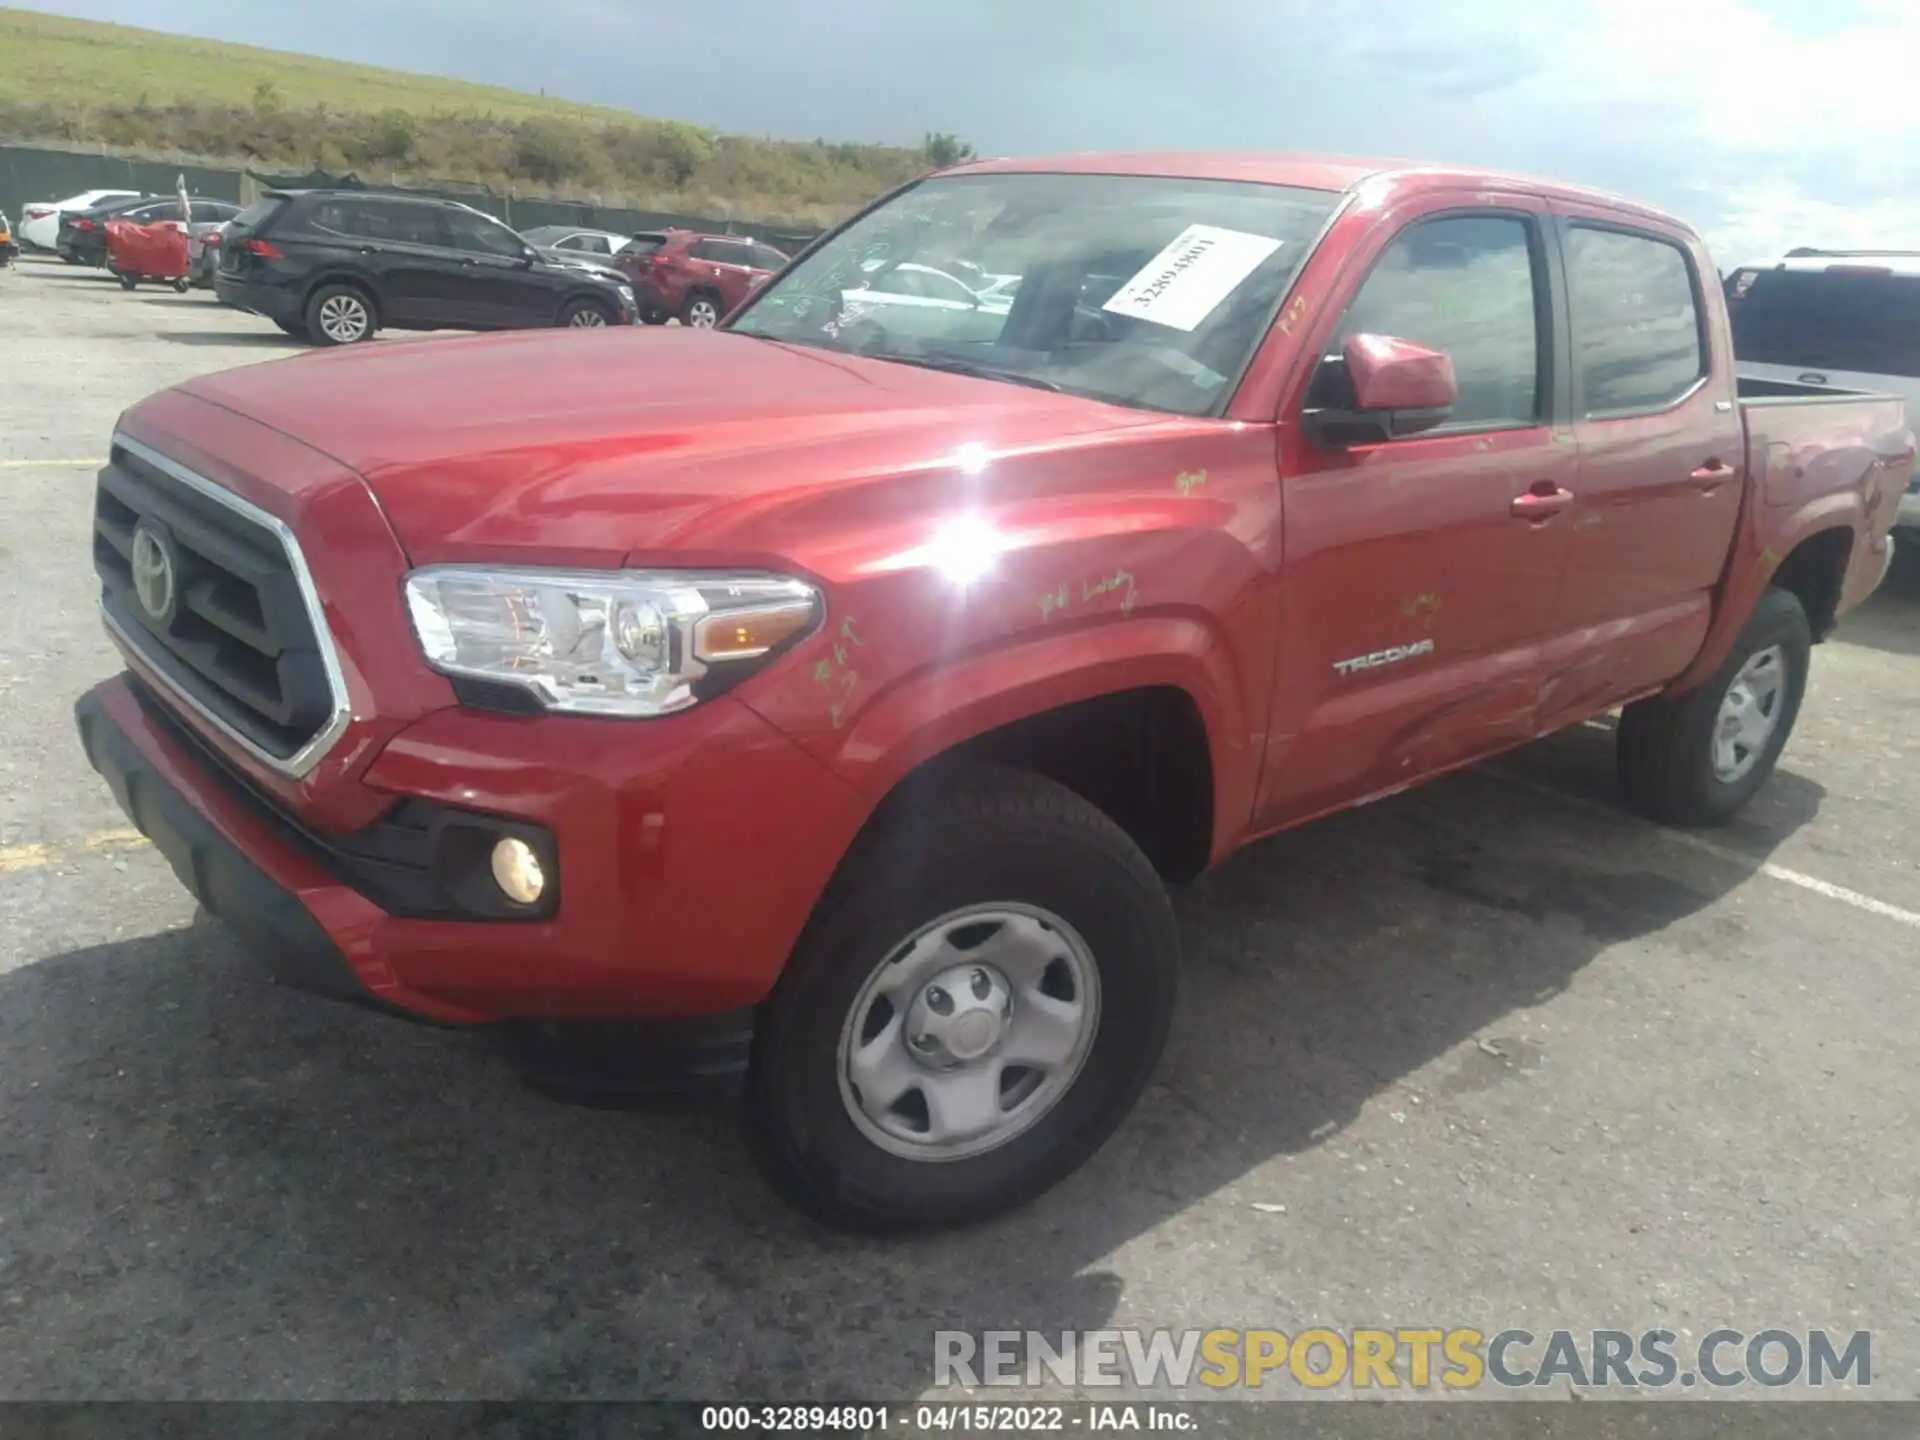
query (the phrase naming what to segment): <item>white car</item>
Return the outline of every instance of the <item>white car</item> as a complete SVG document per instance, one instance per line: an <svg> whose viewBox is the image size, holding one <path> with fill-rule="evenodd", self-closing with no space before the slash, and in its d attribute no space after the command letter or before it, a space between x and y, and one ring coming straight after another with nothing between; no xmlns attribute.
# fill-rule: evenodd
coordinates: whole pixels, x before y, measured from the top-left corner
<svg viewBox="0 0 1920 1440"><path fill-rule="evenodd" d="M589 228L549 225L534 227L519 233L528 243L558 259L578 259L606 263L629 242L630 236Z"/></svg>
<svg viewBox="0 0 1920 1440"><path fill-rule="evenodd" d="M1737 266L1726 274L1725 289L1732 322L1735 359L1742 393L1808 394L1864 391L1898 395L1905 400L1910 424L1920 417L1920 251L1830 251L1800 247L1779 258ZM1920 475L1919 471L1902 499L1898 523L1903 530L1920 530Z"/></svg>
<svg viewBox="0 0 1920 1440"><path fill-rule="evenodd" d="M874 261L862 266L873 278L842 293L842 326L865 322L885 333L914 338L978 343L994 341L1004 326L1012 307L1012 295L980 293L947 271L909 261L881 271L884 262Z"/></svg>
<svg viewBox="0 0 1920 1440"><path fill-rule="evenodd" d="M121 198L136 198L143 192L131 190L100 189L83 192L57 201L27 203L24 207L17 236L25 245L44 252L52 252L55 248L60 214L67 210L80 210Z"/></svg>

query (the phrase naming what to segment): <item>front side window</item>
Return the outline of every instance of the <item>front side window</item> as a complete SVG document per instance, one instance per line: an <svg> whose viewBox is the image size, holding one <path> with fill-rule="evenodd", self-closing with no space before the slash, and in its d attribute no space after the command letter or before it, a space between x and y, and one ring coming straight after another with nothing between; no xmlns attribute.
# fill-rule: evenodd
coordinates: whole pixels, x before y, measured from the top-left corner
<svg viewBox="0 0 1920 1440"><path fill-rule="evenodd" d="M1679 245L1649 236L1577 225L1567 231L1565 248L1576 375L1581 376L1582 408L1589 415L1645 413L1666 408L1690 391L1705 373L1699 314L1690 265Z"/></svg>
<svg viewBox="0 0 1920 1440"><path fill-rule="evenodd" d="M763 288L727 327L740 333L1075 393L1124 405L1198 415L1223 407L1340 197L1331 192L1266 184L1146 176L1014 173L952 176L923 181L851 223ZM978 276L980 288L955 280L938 294L958 298L993 284L999 305L906 306L875 301L891 293L915 293L926 280L889 279L910 264L939 277Z"/></svg>
<svg viewBox="0 0 1920 1440"><path fill-rule="evenodd" d="M1341 320L1316 388L1338 379L1338 352L1352 335L1367 334L1395 337L1448 353L1453 362L1459 396L1446 428L1520 427L1538 423L1541 407L1538 283L1531 221L1513 216L1462 215L1417 221L1393 240L1375 264ZM1309 402L1314 405L1340 403L1323 393Z"/></svg>
<svg viewBox="0 0 1920 1440"><path fill-rule="evenodd" d="M520 259L526 254L525 244L519 235L500 223L478 213L459 209L449 209L443 213L451 244L456 249L507 258Z"/></svg>

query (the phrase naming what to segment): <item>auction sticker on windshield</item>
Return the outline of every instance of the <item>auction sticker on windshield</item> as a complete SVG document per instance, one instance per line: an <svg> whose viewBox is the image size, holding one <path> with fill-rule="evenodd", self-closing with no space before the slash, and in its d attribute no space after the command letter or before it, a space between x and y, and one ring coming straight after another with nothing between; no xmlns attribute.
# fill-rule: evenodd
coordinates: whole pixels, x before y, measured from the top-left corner
<svg viewBox="0 0 1920 1440"><path fill-rule="evenodd" d="M1192 224L1119 288L1102 308L1107 311L1190 332L1225 300L1257 267L1278 250L1283 242L1269 237L1202 224Z"/></svg>

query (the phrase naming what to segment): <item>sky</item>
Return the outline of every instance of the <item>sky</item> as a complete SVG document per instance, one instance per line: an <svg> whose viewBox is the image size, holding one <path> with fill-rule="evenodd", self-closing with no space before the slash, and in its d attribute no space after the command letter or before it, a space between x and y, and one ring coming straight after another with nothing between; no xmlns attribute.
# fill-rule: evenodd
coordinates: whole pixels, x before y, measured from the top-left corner
<svg viewBox="0 0 1920 1440"><path fill-rule="evenodd" d="M1156 0L492 0L330 0L323 5L235 0L34 0L34 8L510 86L726 129L779 136L916 143L927 130L954 131L987 156L1085 150L1192 148L1381 155L1509 168L1601 187L1674 210L1704 231L1724 269L1796 245L1920 248L1920 106L1911 89L1920 70L1920 0L1213 0L1187 7Z"/></svg>

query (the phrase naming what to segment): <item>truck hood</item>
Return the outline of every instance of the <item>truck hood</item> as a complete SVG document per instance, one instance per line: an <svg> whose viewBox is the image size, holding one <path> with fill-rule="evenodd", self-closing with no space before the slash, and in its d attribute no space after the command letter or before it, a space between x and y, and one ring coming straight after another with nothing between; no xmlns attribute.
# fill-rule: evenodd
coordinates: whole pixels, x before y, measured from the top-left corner
<svg viewBox="0 0 1920 1440"><path fill-rule="evenodd" d="M626 328L524 332L472 338L387 341L239 369L190 381L182 389L324 452L365 479L415 564L452 560L597 565L658 560L660 552L783 552L782 502L822 498L916 471L930 483L960 484L954 457L970 444L999 454L1150 423L1162 417L1059 394L716 331Z"/></svg>

